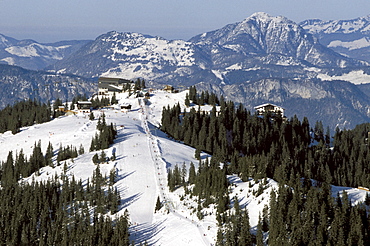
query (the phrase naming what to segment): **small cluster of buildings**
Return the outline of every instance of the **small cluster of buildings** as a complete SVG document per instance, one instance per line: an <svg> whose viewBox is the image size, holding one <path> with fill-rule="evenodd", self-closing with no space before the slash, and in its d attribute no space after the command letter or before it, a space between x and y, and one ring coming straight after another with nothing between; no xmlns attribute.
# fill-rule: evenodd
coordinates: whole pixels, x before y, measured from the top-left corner
<svg viewBox="0 0 370 246"><path fill-rule="evenodd" d="M120 78L100 77L98 80L98 95L105 96L112 96L116 93L120 93L129 87L129 88L133 88L133 82L129 80ZM268 103L257 106L254 108L257 114L262 116L266 112L270 112L274 116L279 114L284 117L285 109L279 106L269 103ZM78 101L74 106L74 110L66 110L66 113L90 113L91 111L92 103L89 101ZM177 93L178 91L174 87L170 85L166 85L163 90L170 93ZM131 104L121 105L121 110L126 112L131 110ZM207 106L201 106L201 111L206 113L210 112L212 108L207 108ZM149 97L149 92L145 91L143 95L139 95L142 96ZM63 108L56 109L60 111L64 111L64 106ZM219 114L219 106L217 109L217 114Z"/></svg>
<svg viewBox="0 0 370 246"><path fill-rule="evenodd" d="M80 113L89 113L91 112L92 102L88 101L78 101L77 103L73 105L73 109L69 110L64 107L66 106L60 106L56 109L54 110L57 111L63 112L67 115L70 115Z"/></svg>

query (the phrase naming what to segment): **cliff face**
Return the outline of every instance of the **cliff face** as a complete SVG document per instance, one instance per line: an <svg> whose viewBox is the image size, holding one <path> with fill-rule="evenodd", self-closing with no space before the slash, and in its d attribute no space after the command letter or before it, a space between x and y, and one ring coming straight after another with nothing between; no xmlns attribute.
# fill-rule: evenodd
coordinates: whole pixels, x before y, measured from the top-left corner
<svg viewBox="0 0 370 246"><path fill-rule="evenodd" d="M78 76L68 75L63 75L38 71L27 70L16 66L4 65L0 64L0 99L1 97L0 105L0 109L15 102L29 98L39 100L46 103L46 102L60 98L63 102L67 100L72 100L74 96L78 95L78 94L90 96L97 91L97 83L90 79L83 78Z"/></svg>

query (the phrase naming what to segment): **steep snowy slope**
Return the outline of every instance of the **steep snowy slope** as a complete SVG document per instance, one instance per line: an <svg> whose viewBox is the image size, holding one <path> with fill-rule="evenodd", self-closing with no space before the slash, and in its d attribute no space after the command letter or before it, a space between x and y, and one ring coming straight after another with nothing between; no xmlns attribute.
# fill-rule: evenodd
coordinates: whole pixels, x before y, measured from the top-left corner
<svg viewBox="0 0 370 246"><path fill-rule="evenodd" d="M147 241L155 245L188 245L189 240L197 245L209 245L209 239L204 238L202 231L196 224L176 213L167 213L164 209L158 214L154 214L155 201L159 195L162 199L166 199L169 204L173 204L166 185L166 167L171 168L180 163L190 164L191 161L197 165L197 161L194 157L194 149L167 139L146 122L142 109L142 105L136 98L131 99L121 99L121 103L128 102L133 105L133 110L128 113L123 113L119 110L110 109L94 112L96 118L104 112L107 121L117 125L118 131L118 136L113 146L106 150L107 156L111 156L114 151L117 157L116 161L111 161L107 164L100 164L101 173L108 175L112 169L116 171L118 181L114 184L120 191L122 200L119 214L123 214L128 208L132 225L131 229L131 239L138 243ZM28 157L33 151L34 142L41 141L44 153L49 141L53 144L55 151L61 146L72 145L78 147L82 144L87 153L90 146L91 140L95 134L97 120L90 121L87 115L81 115L62 117L47 123L24 128L16 136L8 132L0 135L0 160L6 159L9 151L19 152L21 148ZM92 156L99 151L82 154L75 159L66 161L68 167L66 173L70 178L74 175L76 179L80 179L84 182L91 177L96 167L92 162ZM39 173L23 180L30 182L34 180L42 181L63 173L63 164L54 168L50 167L42 168ZM161 110L158 106L153 112L148 112L148 117L153 114ZM167 231L172 232L170 239ZM175 147L170 149L162 146ZM159 97L168 98L163 95ZM173 210L172 206L167 208Z"/></svg>

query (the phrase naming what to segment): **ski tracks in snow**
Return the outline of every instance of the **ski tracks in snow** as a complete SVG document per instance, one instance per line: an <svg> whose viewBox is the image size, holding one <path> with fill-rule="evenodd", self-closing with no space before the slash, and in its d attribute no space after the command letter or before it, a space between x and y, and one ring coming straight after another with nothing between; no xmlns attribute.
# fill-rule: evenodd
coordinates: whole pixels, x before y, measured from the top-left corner
<svg viewBox="0 0 370 246"><path fill-rule="evenodd" d="M192 225L197 227L198 230L203 241L204 245L212 245L208 238L203 226L196 222L185 217L177 212L173 203L169 195L169 190L167 184L167 177L166 162L162 158L159 145L158 146L158 141L157 137L153 136L150 131L147 120L148 118L146 106L144 100L140 100L140 105L142 112L141 117L142 121L142 125L146 134L148 138L148 144L153 162L155 166L156 172L155 172L157 184L160 192L160 197L164 204L167 210L185 222L191 223Z"/></svg>

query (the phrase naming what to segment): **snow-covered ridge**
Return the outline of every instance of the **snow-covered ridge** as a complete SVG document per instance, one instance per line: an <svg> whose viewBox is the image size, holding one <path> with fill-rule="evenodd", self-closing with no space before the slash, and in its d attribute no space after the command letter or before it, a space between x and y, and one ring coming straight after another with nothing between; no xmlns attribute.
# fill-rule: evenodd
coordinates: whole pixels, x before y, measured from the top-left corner
<svg viewBox="0 0 370 246"><path fill-rule="evenodd" d="M327 33L325 34L334 33L341 33L348 34L358 32L365 33L369 33L370 29L370 15L350 20L335 20L325 21L316 19L314 20L307 20L299 24L310 33Z"/></svg>
<svg viewBox="0 0 370 246"><path fill-rule="evenodd" d="M319 73L317 77L321 79L322 80L332 81L335 80L341 80L348 81L354 84L366 84L370 83L370 75L365 73L363 70L357 70L338 76L330 76L326 74Z"/></svg>
<svg viewBox="0 0 370 246"><path fill-rule="evenodd" d="M79 48L84 44L88 42L83 40L79 41L63 41L54 43L50 43L46 44L39 43L33 40L17 40L0 34L0 59L3 63L11 65L15 65L20 66L27 69L37 70L41 70L50 65L65 58Z"/></svg>
<svg viewBox="0 0 370 246"><path fill-rule="evenodd" d="M72 45L65 45L57 47L38 44L39 43L32 43L32 44L25 46L12 46L8 47L5 49L9 54L14 55L20 57L38 57L45 56L52 59L59 60L63 59L63 57L60 53L60 51L67 48L71 46Z"/></svg>
<svg viewBox="0 0 370 246"><path fill-rule="evenodd" d="M261 23L272 22L278 23L293 22L291 21L287 18L283 16L273 16L267 13L263 12L256 12L249 17L244 20L243 22L246 22L250 20L256 20Z"/></svg>

